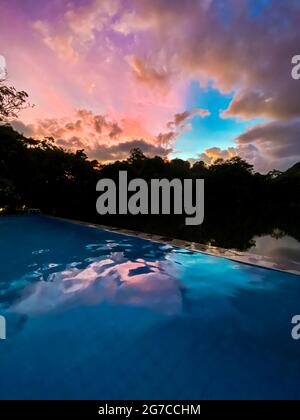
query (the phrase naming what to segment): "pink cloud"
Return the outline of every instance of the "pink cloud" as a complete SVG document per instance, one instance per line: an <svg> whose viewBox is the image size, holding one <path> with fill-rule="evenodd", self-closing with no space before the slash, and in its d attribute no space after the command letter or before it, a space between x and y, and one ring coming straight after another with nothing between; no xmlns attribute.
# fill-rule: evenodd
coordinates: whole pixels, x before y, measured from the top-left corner
<svg viewBox="0 0 300 420"><path fill-rule="evenodd" d="M121 160L127 158L132 148L140 148L147 156L166 156L171 152L175 141L181 130L159 133L158 135L146 134L144 128L140 126L138 121L132 120L125 117L118 122L107 115L94 114L92 111L81 109L76 112L72 118L67 117L40 119L34 124L25 124L21 121L14 121L12 124L15 129L27 136L39 139L50 137L54 138L56 144L70 150L84 149L90 158L99 160L103 162L115 160Z"/></svg>
<svg viewBox="0 0 300 420"><path fill-rule="evenodd" d="M83 7L63 10L56 19L50 17L30 20L20 12L7 8L0 18L1 30L3 34L0 40L0 50L6 56L10 80L20 89L25 89L29 94L31 102L35 104L34 109L22 112L21 117L24 124L37 126L36 120L56 119L60 121L64 115L71 121L75 109L82 108L90 109L96 115L110 115L113 120L122 121L122 127L131 126L129 140L134 133L137 138L155 139L157 132L164 131L166 123L182 105L181 92L169 85L168 89L153 89L150 84L163 79L155 68L148 68L146 63L140 64L140 78L145 77L149 83L141 83L127 61L133 46L129 45L128 50L113 40L109 32L112 18L118 9L118 2L94 0ZM17 32L11 28L12 19L16 23ZM119 132L118 126L114 126L113 137Z"/></svg>

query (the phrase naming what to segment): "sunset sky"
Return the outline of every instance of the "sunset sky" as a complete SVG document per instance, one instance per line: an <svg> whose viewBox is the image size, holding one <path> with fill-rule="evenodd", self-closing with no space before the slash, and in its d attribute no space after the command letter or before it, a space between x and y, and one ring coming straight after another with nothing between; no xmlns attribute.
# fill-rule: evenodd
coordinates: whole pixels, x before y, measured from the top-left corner
<svg viewBox="0 0 300 420"><path fill-rule="evenodd" d="M291 58L300 53L300 0L69 0L0 0L0 54L5 58L9 81L19 89L26 90L34 107L23 111L13 126L26 135L38 138L53 136L59 145L73 149L84 148L89 157L105 161L125 158L132 147L139 147L147 154L203 160L209 164L218 157L226 158L239 154L254 164L257 170L285 169L300 160L300 82L291 78Z"/></svg>

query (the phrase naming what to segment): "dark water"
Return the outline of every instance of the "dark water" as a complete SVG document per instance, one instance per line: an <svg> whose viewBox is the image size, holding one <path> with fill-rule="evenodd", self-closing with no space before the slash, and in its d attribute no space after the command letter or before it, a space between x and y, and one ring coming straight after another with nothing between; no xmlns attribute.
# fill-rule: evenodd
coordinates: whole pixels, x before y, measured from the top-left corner
<svg viewBox="0 0 300 420"><path fill-rule="evenodd" d="M300 281L298 276L255 267L111 232L64 222L40 216L9 217L0 218L0 314L5 316L7 324L7 340L0 340L0 398L154 399L267 398L300 398L300 342L291 338L291 318L300 312ZM281 238L280 249L297 247L292 241ZM258 238L255 250L265 249L267 238ZM272 253L279 252L274 244Z"/></svg>

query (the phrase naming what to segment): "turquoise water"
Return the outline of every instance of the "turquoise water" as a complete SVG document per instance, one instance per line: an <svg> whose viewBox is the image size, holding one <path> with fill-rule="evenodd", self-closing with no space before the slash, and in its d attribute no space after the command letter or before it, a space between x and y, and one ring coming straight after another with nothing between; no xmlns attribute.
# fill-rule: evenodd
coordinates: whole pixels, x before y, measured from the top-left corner
<svg viewBox="0 0 300 420"><path fill-rule="evenodd" d="M7 318L7 340L0 340L0 398L157 399L265 398L300 398L300 342L291 338L291 318L300 312L300 277L255 267L147 241L137 238L40 216L10 216L0 218L0 314Z"/></svg>

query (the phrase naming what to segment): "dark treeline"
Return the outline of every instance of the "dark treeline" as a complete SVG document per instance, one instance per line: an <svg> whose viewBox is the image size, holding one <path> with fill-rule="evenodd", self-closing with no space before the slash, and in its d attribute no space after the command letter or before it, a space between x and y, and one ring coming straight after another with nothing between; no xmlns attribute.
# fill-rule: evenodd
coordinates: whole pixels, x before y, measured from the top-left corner
<svg viewBox="0 0 300 420"><path fill-rule="evenodd" d="M101 165L96 161L89 161L83 150L72 153L56 146L52 138L41 141L26 138L12 129L10 125L0 125L0 209L2 214L24 211L28 208L39 208L42 212L54 215L149 232L177 238L246 250L252 243L253 235L270 234L276 229L277 234L281 231L300 240L299 212L300 208L300 162L284 173L273 171L266 175L255 173L251 165L237 156L227 161L219 160L209 167L200 161L191 166L189 162L178 159L167 161L160 157L147 158L139 149L133 150L127 160L106 165ZM128 170L129 179L138 177L147 180L154 178L203 178L205 182L205 214L204 223L199 226L185 226L184 216L153 216L149 215L127 216L98 216L95 206L97 197L96 182L103 177L118 180L119 170Z"/></svg>

